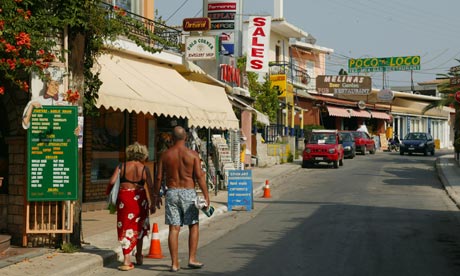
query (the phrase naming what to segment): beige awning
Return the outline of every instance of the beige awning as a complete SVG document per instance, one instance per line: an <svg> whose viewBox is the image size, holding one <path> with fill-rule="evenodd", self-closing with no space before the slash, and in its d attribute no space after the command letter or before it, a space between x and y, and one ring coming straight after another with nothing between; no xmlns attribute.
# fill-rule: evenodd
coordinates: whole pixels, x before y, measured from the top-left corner
<svg viewBox="0 0 460 276"><path fill-rule="evenodd" d="M217 109L221 111L221 112L225 112L225 116L221 116L221 120L215 120L209 123L208 127L212 128L225 129L239 129L239 121L236 116L228 99L224 88L219 86L211 85L200 82L190 81L190 82L197 90L201 92L206 99L206 104L209 105L208 109ZM200 122L196 122L193 118L189 120L189 126L195 126L196 124L200 125Z"/></svg>
<svg viewBox="0 0 460 276"><path fill-rule="evenodd" d="M193 119L196 126L207 127L223 120L226 116L226 112L221 111L216 108L212 108L206 103L207 99L204 94L199 91L176 71L170 67L132 56L117 53L116 55L109 54L103 55L97 59L99 65L95 69L101 74L99 76L103 83L99 91L99 98L95 106L123 110L131 112L172 116L183 118Z"/></svg>
<svg viewBox="0 0 460 276"><path fill-rule="evenodd" d="M270 123L269 116L257 110L243 101L234 96L227 95L229 100L231 100L231 104L238 108L243 109L249 110L250 111L254 114L256 115L256 121L264 125L270 125Z"/></svg>
<svg viewBox="0 0 460 276"><path fill-rule="evenodd" d="M403 114L420 116L425 117L442 118L447 119L450 115L450 111L448 107L437 108L433 108L429 110L424 113L421 111L429 104L421 102L413 101L401 98L397 98L393 101L393 105L391 107L391 114Z"/></svg>

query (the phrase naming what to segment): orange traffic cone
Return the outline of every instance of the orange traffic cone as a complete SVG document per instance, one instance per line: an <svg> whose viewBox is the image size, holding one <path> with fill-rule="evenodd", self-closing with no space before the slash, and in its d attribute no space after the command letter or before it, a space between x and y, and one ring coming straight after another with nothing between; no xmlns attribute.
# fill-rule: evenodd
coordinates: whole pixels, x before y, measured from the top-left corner
<svg viewBox="0 0 460 276"><path fill-rule="evenodd" d="M264 191L263 198L271 198L269 184L269 180L266 180L265 182Z"/></svg>
<svg viewBox="0 0 460 276"><path fill-rule="evenodd" d="M154 223L152 227L152 231L150 248L149 253L146 257L147 258L160 259L164 257L162 254L161 246L160 244L158 227L157 223Z"/></svg>

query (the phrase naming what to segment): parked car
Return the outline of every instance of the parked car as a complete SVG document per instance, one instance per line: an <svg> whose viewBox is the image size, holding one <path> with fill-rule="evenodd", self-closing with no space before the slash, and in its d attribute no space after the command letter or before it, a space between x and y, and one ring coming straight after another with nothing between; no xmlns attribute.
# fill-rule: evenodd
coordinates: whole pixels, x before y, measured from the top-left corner
<svg viewBox="0 0 460 276"><path fill-rule="evenodd" d="M375 141L371 138L369 134L363 131L350 131L350 132L354 138L356 146L356 151L362 153L360 154L364 155L368 152L371 154L375 154L376 150Z"/></svg>
<svg viewBox="0 0 460 276"><path fill-rule="evenodd" d="M426 156L429 153L434 156L435 152L435 145L434 140L430 133L422 132L411 132L406 135L400 144L400 155L404 155L404 153L408 153L409 155L413 153L422 153Z"/></svg>
<svg viewBox="0 0 460 276"><path fill-rule="evenodd" d="M324 162L330 164L332 163L334 168L339 168L339 166L343 166L344 152L342 144L342 140L337 130L313 130L310 136L305 143L305 148L303 152L303 156L302 167L304 168L311 167L316 164Z"/></svg>
<svg viewBox="0 0 460 276"><path fill-rule="evenodd" d="M340 131L339 133L340 133L342 139L342 143L344 151L344 157L347 158L353 159L355 157L356 153L356 144L354 139L351 133L349 132Z"/></svg>

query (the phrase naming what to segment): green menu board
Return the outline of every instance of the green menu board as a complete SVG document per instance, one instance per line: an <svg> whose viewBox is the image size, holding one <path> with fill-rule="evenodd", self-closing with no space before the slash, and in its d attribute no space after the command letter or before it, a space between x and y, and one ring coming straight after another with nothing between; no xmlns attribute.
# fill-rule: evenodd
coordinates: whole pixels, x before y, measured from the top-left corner
<svg viewBox="0 0 460 276"><path fill-rule="evenodd" d="M74 133L77 127L78 114L78 110L76 106L44 106L41 108L34 108L31 118L30 125L28 130L27 167L28 178L27 187L27 197L28 201L50 201L77 200L78 196L78 176L77 172L78 168L78 150L77 137Z"/></svg>

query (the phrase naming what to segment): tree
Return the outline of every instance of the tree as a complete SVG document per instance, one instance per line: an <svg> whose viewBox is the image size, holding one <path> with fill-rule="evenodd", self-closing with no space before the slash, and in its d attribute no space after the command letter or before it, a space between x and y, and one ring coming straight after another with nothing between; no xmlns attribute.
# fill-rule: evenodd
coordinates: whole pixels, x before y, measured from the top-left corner
<svg viewBox="0 0 460 276"><path fill-rule="evenodd" d="M276 121L277 115L279 108L278 94L275 89L271 87L271 83L268 76L266 76L263 83L258 82L258 74L254 72L246 72L248 80L248 87L251 97L255 99L254 107L258 110L268 115L270 121ZM245 72L246 64L246 58L245 56L238 59L238 68L243 72Z"/></svg>
<svg viewBox="0 0 460 276"><path fill-rule="evenodd" d="M107 50L107 42L113 41L122 35L133 41L145 50L154 53L162 50L156 45L171 46L155 34L144 21L137 20L122 9L105 4L103 0L49 0L45 1L29 0L1 0L0 13L0 96L19 88L29 93L30 77L33 72L46 81L44 70L54 63L61 63L68 62L68 75L70 80L71 96L73 100L78 100L78 104L83 107L85 114L90 115L97 115L97 111L94 107L98 97L98 91L102 83L98 74L94 74L91 70L97 57ZM70 238L71 243L77 246L81 246L81 196L76 203L74 215L74 231ZM68 51L59 46L65 38L64 34L68 34ZM154 43L145 43L142 37L146 37ZM82 184L80 180L78 189L82 191ZM82 98L78 91L83 91ZM64 59L68 54L68 60ZM81 166L81 154L79 162Z"/></svg>
<svg viewBox="0 0 460 276"><path fill-rule="evenodd" d="M444 74L436 74L447 81L442 82L438 87L441 99L433 102L428 105L423 109L423 113L431 109L435 108L439 108L444 106L448 106L455 109L454 132L454 147L457 154L460 153L460 103L455 100L455 93L460 90L460 86L454 86L450 84L450 78L455 77L460 77L460 71L451 70ZM457 58L456 61L460 62Z"/></svg>

